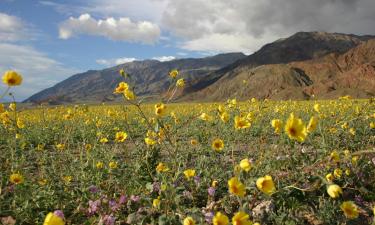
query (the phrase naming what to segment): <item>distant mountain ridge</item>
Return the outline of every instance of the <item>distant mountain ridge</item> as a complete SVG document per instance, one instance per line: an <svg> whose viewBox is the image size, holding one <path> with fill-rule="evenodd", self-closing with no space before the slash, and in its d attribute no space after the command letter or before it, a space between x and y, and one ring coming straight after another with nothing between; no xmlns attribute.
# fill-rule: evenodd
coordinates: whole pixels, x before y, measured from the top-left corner
<svg viewBox="0 0 375 225"><path fill-rule="evenodd" d="M70 102L98 102L115 100L116 96L112 92L119 82L124 80L119 74L119 70L123 68L132 78L131 82L135 87L135 92L139 95L157 95L165 92L169 85L169 81L168 72L174 69L178 69L180 73L179 77L184 77L187 81L199 79L209 73L226 66L246 56L241 53L228 53L202 58L192 58L180 59L164 62L153 60L135 61L102 70L90 70L86 72L74 75L50 88L44 90L36 94L25 100L25 102L48 102L56 104Z"/></svg>
<svg viewBox="0 0 375 225"><path fill-rule="evenodd" d="M131 75L136 87L135 91L138 96L150 96L162 94L169 86L168 72L173 69L180 69L181 77L186 79L186 86L182 92L178 94L179 100L184 101L224 100L230 97L236 97L243 99L250 97L278 99L307 99L314 95L323 98L333 98L344 93L350 93L358 97L368 97L373 95L375 91L371 81L372 77L371 72L366 72L366 80L353 77L363 77L362 73L372 70L374 55L363 49L372 49L372 40L375 36L367 35L363 36L348 34L317 32L299 32L289 37L277 40L264 46L253 54L246 56L241 53L231 53L196 59L179 59L167 62L161 62L154 60L137 61L97 71L89 71L75 75L57 84L30 97L26 102L48 102L57 104L69 102L93 102L112 101L117 99L111 92L122 79L117 73L122 67ZM361 46L361 52L368 55L359 63L360 53L354 53L357 46ZM356 65L349 69L344 69L351 64ZM350 84L357 81L358 85ZM342 72L348 74L343 76ZM333 84L328 87L329 83Z"/></svg>

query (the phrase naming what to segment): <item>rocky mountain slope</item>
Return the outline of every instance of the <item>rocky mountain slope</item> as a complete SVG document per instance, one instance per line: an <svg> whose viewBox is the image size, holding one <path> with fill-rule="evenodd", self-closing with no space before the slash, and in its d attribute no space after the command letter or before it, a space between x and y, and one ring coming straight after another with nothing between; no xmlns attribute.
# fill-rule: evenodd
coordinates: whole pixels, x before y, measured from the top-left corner
<svg viewBox="0 0 375 225"><path fill-rule="evenodd" d="M25 100L25 102L32 102L36 103L45 102L49 102L53 104L76 102L98 102L115 100L116 96L112 94L114 89L123 78L119 74L119 70L123 68L127 73L131 75L132 79L131 83L135 86L135 91L137 95L148 96L157 95L166 91L169 85L168 72L174 69L178 69L180 73L179 77L184 77L188 82L198 80L211 72L215 71L245 57L243 53L229 53L203 58L195 58L181 59L165 62L154 60L136 61L97 71L91 70L84 73L77 74L61 82L50 88L44 90L36 94Z"/></svg>
<svg viewBox="0 0 375 225"><path fill-rule="evenodd" d="M340 96L347 95L358 98L366 98L375 96L375 39L371 39L351 49L345 53L333 53L314 59L284 64L271 64L254 67L247 66L238 67L230 74L226 74L213 84L202 90L188 96L192 99L202 98L203 96L207 96L209 100L216 100L234 97L245 99L250 97L276 99L308 99L313 95L317 98L336 98Z"/></svg>

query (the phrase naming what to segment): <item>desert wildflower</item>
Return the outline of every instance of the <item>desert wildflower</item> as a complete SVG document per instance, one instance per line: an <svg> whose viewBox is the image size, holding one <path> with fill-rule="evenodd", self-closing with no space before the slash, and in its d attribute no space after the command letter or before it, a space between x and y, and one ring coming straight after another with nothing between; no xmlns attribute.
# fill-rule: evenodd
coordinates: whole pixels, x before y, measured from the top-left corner
<svg viewBox="0 0 375 225"><path fill-rule="evenodd" d="M320 113L320 105L318 104L314 104L313 109L314 107L315 112Z"/></svg>
<svg viewBox="0 0 375 225"><path fill-rule="evenodd" d="M120 82L116 88L115 89L114 93L116 94L120 94L126 92L124 91L129 89L129 85L125 82Z"/></svg>
<svg viewBox="0 0 375 225"><path fill-rule="evenodd" d="M229 118L229 114L227 112L223 112L219 114L220 118L224 123L228 122Z"/></svg>
<svg viewBox="0 0 375 225"><path fill-rule="evenodd" d="M369 125L371 129L375 129L375 122L370 122L370 125ZM1 109L0 111L1 113Z"/></svg>
<svg viewBox="0 0 375 225"><path fill-rule="evenodd" d="M44 179L40 179L38 182L39 185L44 186L46 185L48 181L46 180L48 179L42 178Z"/></svg>
<svg viewBox="0 0 375 225"><path fill-rule="evenodd" d="M114 169L116 169L118 166L117 162L111 161L109 164L109 168Z"/></svg>
<svg viewBox="0 0 375 225"><path fill-rule="evenodd" d="M281 132L282 128L282 121L279 119L273 119L271 122L272 127L274 128L274 132L278 134Z"/></svg>
<svg viewBox="0 0 375 225"><path fill-rule="evenodd" d="M316 117L312 116L314 117L311 117L307 127L307 132L311 133L312 132L316 129L318 121Z"/></svg>
<svg viewBox="0 0 375 225"><path fill-rule="evenodd" d="M155 105L155 113L157 116L161 116L165 114L166 108L166 107L163 103L159 103Z"/></svg>
<svg viewBox="0 0 375 225"><path fill-rule="evenodd" d="M331 160L337 163L338 162L340 161L340 157L339 153L335 150L331 152L330 157Z"/></svg>
<svg viewBox="0 0 375 225"><path fill-rule="evenodd" d="M334 176L338 178L341 178L343 172L340 168L336 168L334 171Z"/></svg>
<svg viewBox="0 0 375 225"><path fill-rule="evenodd" d="M65 224L64 219L64 215L61 210L57 210L53 213L51 212L46 215L43 225L63 225Z"/></svg>
<svg viewBox="0 0 375 225"><path fill-rule="evenodd" d="M212 117L206 113L203 113L198 117L202 120L207 121L211 121L212 119Z"/></svg>
<svg viewBox="0 0 375 225"><path fill-rule="evenodd" d="M56 149L61 151L65 149L65 144L59 143L61 144L57 144L56 147Z"/></svg>
<svg viewBox="0 0 375 225"><path fill-rule="evenodd" d="M97 162L96 165L97 170L98 169L102 169L104 167L104 163L102 162Z"/></svg>
<svg viewBox="0 0 375 225"><path fill-rule="evenodd" d="M298 140L296 141L302 142L304 141L307 135L306 128L301 119L295 117L293 113L291 113L290 116L287 121L285 127L285 131L286 133L289 137L291 139Z"/></svg>
<svg viewBox="0 0 375 225"><path fill-rule="evenodd" d="M333 174L331 173L329 173L326 175L326 179L328 182L332 182L334 178Z"/></svg>
<svg viewBox="0 0 375 225"><path fill-rule="evenodd" d="M340 186L335 184L332 184L327 187L327 192L331 198L336 198L340 196L340 194L343 194L343 192Z"/></svg>
<svg viewBox="0 0 375 225"><path fill-rule="evenodd" d="M356 130L354 128L350 128L349 131L349 133L353 136L357 135L356 134Z"/></svg>
<svg viewBox="0 0 375 225"><path fill-rule="evenodd" d="M347 217L349 219L354 219L358 217L359 216L358 207L351 201L346 201L342 203L340 207L344 213L345 217Z"/></svg>
<svg viewBox="0 0 375 225"><path fill-rule="evenodd" d="M117 142L124 142L126 140L127 136L128 136L126 132L117 132L115 136L116 143Z"/></svg>
<svg viewBox="0 0 375 225"><path fill-rule="evenodd" d="M154 199L153 200L153 207L158 208L160 207L161 200L160 199L160 195L158 198Z"/></svg>
<svg viewBox="0 0 375 225"><path fill-rule="evenodd" d="M169 171L169 169L165 164L160 162L156 167L156 170L158 173L165 172Z"/></svg>
<svg viewBox="0 0 375 225"><path fill-rule="evenodd" d="M9 109L12 111L16 111L17 107L16 103L10 103L9 105Z"/></svg>
<svg viewBox="0 0 375 225"><path fill-rule="evenodd" d="M191 139L190 142L190 144L194 146L198 144L198 141L195 139Z"/></svg>
<svg viewBox="0 0 375 225"><path fill-rule="evenodd" d="M169 76L174 79L175 78L178 76L179 72L176 68L175 70L173 70L169 72Z"/></svg>
<svg viewBox="0 0 375 225"><path fill-rule="evenodd" d="M268 175L266 175L266 176L258 178L256 182L256 185L259 190L268 195L270 195L275 192L276 189L273 181L272 177Z"/></svg>
<svg viewBox="0 0 375 225"><path fill-rule="evenodd" d="M244 158L246 159L241 160L239 166L240 164L241 169L247 172L249 172L251 170L251 166L252 167L250 162L248 158Z"/></svg>
<svg viewBox="0 0 375 225"><path fill-rule="evenodd" d="M196 224L194 219L191 217L186 217L183 222L183 225L195 225Z"/></svg>
<svg viewBox="0 0 375 225"><path fill-rule="evenodd" d="M15 185L22 184L24 181L24 177L19 173L14 173L10 175L10 182L13 184L17 184Z"/></svg>
<svg viewBox="0 0 375 225"><path fill-rule="evenodd" d="M213 225L228 225L229 223L229 219L226 215L221 213L222 212L217 212L213 218L212 221Z"/></svg>
<svg viewBox="0 0 375 225"><path fill-rule="evenodd" d="M216 138L218 139L214 139L211 145L212 149L218 152L221 152L223 150L224 146L224 141L220 139Z"/></svg>
<svg viewBox="0 0 375 225"><path fill-rule="evenodd" d="M237 115L234 119L234 123L235 129L242 129L249 128L251 125L251 123L246 119L242 117L238 116Z"/></svg>
<svg viewBox="0 0 375 225"><path fill-rule="evenodd" d="M126 99L129 100L134 100L136 97L133 91L132 91L128 89L126 89L123 93Z"/></svg>
<svg viewBox="0 0 375 225"><path fill-rule="evenodd" d="M85 149L85 150L89 152L90 151L92 150L92 145L88 143L87 144L86 143L84 147Z"/></svg>
<svg viewBox="0 0 375 225"><path fill-rule="evenodd" d="M190 180L189 179L195 176L196 171L193 169L188 169L183 172L186 178L186 179Z"/></svg>
<svg viewBox="0 0 375 225"><path fill-rule="evenodd" d="M146 137L144 140L147 146L152 146L156 144L157 142L154 140L150 138Z"/></svg>
<svg viewBox="0 0 375 225"><path fill-rule="evenodd" d="M74 177L67 175L69 176L63 176L63 178L62 178L65 183L66 184L68 184L66 185L70 184L73 178Z"/></svg>
<svg viewBox="0 0 375 225"><path fill-rule="evenodd" d="M238 212L232 217L232 224L235 225L252 225L252 222L248 219L250 218L248 214L242 211Z"/></svg>
<svg viewBox="0 0 375 225"><path fill-rule="evenodd" d="M109 140L105 137L104 137L100 139L100 143L104 144L108 142Z"/></svg>
<svg viewBox="0 0 375 225"><path fill-rule="evenodd" d="M229 192L237 196L244 197L246 193L245 186L237 177L232 177L228 182Z"/></svg>
<svg viewBox="0 0 375 225"><path fill-rule="evenodd" d="M21 84L23 79L22 80L22 76L16 72L11 70L5 72L2 78L3 83L9 86L17 86Z"/></svg>
<svg viewBox="0 0 375 225"><path fill-rule="evenodd" d="M178 79L176 83L177 88L178 87L182 87L181 88L185 86L185 82L183 78L179 79Z"/></svg>

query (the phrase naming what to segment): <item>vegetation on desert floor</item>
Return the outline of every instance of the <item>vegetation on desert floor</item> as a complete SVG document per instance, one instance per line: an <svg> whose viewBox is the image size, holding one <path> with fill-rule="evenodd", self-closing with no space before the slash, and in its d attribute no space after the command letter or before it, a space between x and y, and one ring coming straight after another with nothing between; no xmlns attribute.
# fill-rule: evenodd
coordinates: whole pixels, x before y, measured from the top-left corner
<svg viewBox="0 0 375 225"><path fill-rule="evenodd" d="M121 105L39 107L20 111L15 103L0 106L0 216L4 224L141 224L212 224L216 225L281 224L370 224L374 222L375 188L375 105L373 99L357 100L346 96L336 100L287 101L250 100L240 103L233 99L220 103L199 103L172 104L173 94L185 85L183 80L178 80L178 71L171 71L170 76L173 84L165 97L158 104L141 104L129 83L121 82L114 92L123 95L125 103ZM17 73L9 73L2 79L9 87L21 84Z"/></svg>

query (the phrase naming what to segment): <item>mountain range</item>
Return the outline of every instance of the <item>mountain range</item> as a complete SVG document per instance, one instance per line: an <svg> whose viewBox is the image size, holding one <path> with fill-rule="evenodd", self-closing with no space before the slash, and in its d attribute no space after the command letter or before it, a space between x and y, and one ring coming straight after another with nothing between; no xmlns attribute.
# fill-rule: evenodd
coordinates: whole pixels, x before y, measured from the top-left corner
<svg viewBox="0 0 375 225"><path fill-rule="evenodd" d="M113 94L113 90L123 78L119 74L119 70L123 68L131 77L130 84L134 86L137 96L157 97L166 92L170 84L169 71L175 69L180 71L179 77L186 79L186 87L177 96L179 101L217 101L235 97L239 99L247 99L253 97L261 99L308 99L312 97L319 98L336 98L343 95L350 95L356 98L366 98L375 96L375 36L367 35L363 36L348 34L317 32L299 32L289 37L277 40L264 46L254 53L248 56L241 53L228 53L202 58L177 59L172 61L164 62L153 60L136 61L101 70L90 70L84 73L76 74L65 80L28 98L24 102L60 104L66 103L116 101L118 97Z"/></svg>

